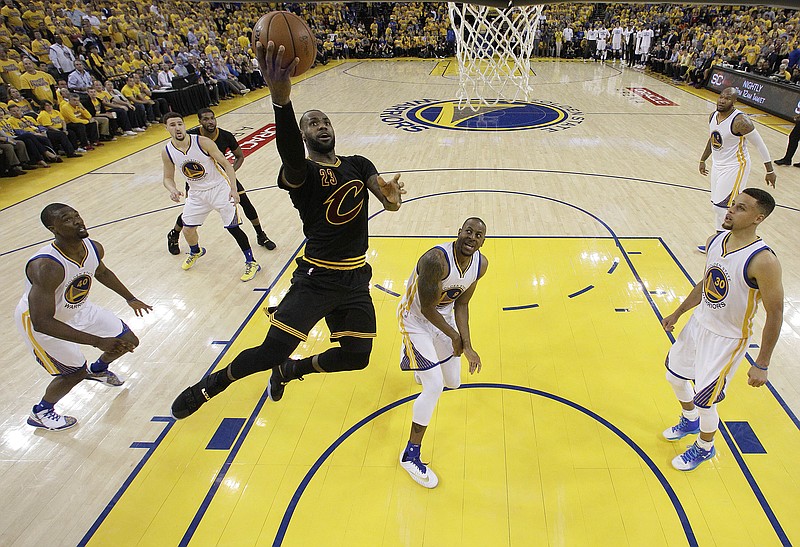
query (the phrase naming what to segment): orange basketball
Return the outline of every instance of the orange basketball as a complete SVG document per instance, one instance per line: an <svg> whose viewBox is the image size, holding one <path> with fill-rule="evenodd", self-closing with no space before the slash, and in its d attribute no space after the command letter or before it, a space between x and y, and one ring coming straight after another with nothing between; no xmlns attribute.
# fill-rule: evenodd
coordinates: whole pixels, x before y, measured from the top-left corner
<svg viewBox="0 0 800 547"><path fill-rule="evenodd" d="M316 55L316 38L305 21L293 13L285 11L273 11L262 16L256 23L253 29L253 46L259 40L266 49L269 40L274 42L276 54L279 46L283 45L285 49L283 60L283 68L288 67L296 56L301 60L291 75L296 77L308 70L314 62Z"/></svg>

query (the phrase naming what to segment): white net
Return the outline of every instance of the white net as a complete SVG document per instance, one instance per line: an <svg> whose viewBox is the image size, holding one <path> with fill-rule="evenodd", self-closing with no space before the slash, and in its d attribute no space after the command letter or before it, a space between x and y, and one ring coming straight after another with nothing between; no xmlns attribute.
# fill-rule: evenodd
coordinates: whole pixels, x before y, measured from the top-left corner
<svg viewBox="0 0 800 547"><path fill-rule="evenodd" d="M517 6L501 8L448 2L451 23L456 36L457 48L456 55L459 66L459 109L469 108L475 112L484 105L489 106L495 105L500 101L529 100L531 91L530 80L532 73L530 63L537 28L543 5Z"/></svg>

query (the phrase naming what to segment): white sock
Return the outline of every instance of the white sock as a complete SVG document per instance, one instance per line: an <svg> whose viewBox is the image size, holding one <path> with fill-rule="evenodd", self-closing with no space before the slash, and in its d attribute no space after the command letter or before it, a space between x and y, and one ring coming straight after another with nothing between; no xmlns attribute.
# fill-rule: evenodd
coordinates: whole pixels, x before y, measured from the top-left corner
<svg viewBox="0 0 800 547"><path fill-rule="evenodd" d="M685 410L685 409L682 411L683 415L687 420L691 421L695 421L699 419L699 411L697 407L696 407L691 410Z"/></svg>
<svg viewBox="0 0 800 547"><path fill-rule="evenodd" d="M713 439L710 441L706 441L698 437L696 441L697 445L702 449L706 451L710 451L713 446Z"/></svg>

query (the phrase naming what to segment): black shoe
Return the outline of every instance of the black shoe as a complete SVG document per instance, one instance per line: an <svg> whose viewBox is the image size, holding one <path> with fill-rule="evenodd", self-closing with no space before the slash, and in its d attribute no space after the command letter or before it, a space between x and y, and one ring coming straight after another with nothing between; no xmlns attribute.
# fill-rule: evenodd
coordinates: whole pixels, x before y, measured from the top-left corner
<svg viewBox="0 0 800 547"><path fill-rule="evenodd" d="M198 385L187 388L173 401L171 408L171 413L174 418L179 419L183 419L189 416L195 412L207 401L211 398L205 389L198 384Z"/></svg>
<svg viewBox="0 0 800 547"><path fill-rule="evenodd" d="M272 369L272 373L268 383L267 393L269 398L274 402L280 401L284 393L285 386L290 380L284 377L284 376L280 368L288 366L288 361Z"/></svg>
<svg viewBox="0 0 800 547"><path fill-rule="evenodd" d="M183 419L189 416L195 412L206 402L226 389L231 382L221 383L220 376L228 374L224 368L223 370L215 372L203 378L195 385L185 389L173 402L171 408L171 413L174 418L179 419Z"/></svg>
<svg viewBox="0 0 800 547"><path fill-rule="evenodd" d="M273 250L276 248L276 244L268 238L265 232L262 231L261 233L257 234L257 241L258 245L264 246L269 250Z"/></svg>
<svg viewBox="0 0 800 547"><path fill-rule="evenodd" d="M773 163L776 165L786 166L791 165L791 160L788 160L784 158L780 158L782 159L775 160Z"/></svg>
<svg viewBox="0 0 800 547"><path fill-rule="evenodd" d="M169 252L173 255L180 255L179 238L179 232L172 230L167 234L168 248Z"/></svg>
<svg viewBox="0 0 800 547"><path fill-rule="evenodd" d="M800 163L796 163L792 165L795 167L800 167Z"/></svg>

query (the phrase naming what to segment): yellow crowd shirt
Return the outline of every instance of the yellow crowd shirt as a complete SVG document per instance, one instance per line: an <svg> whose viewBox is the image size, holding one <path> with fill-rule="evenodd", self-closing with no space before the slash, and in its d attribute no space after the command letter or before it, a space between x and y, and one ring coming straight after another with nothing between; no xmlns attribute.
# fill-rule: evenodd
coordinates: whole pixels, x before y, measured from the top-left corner
<svg viewBox="0 0 800 547"><path fill-rule="evenodd" d="M4 60L0 60L0 75L4 82L18 89L19 89L20 85L19 77L21 76L22 68L19 63L11 59Z"/></svg>
<svg viewBox="0 0 800 547"><path fill-rule="evenodd" d="M37 117L37 121L39 125L52 129L63 130L65 127L65 123L59 111L55 109L49 112L42 110Z"/></svg>
<svg viewBox="0 0 800 547"><path fill-rule="evenodd" d="M91 116L87 110L82 106L74 107L67 102L60 104L61 115L66 123L75 123L88 124L91 118Z"/></svg>
<svg viewBox="0 0 800 547"><path fill-rule="evenodd" d="M40 101L47 100L54 102L55 98L52 91L51 86L55 86L56 82L51 75L42 71L37 71L32 74L28 72L23 73L20 77L21 89L31 89L34 96Z"/></svg>

